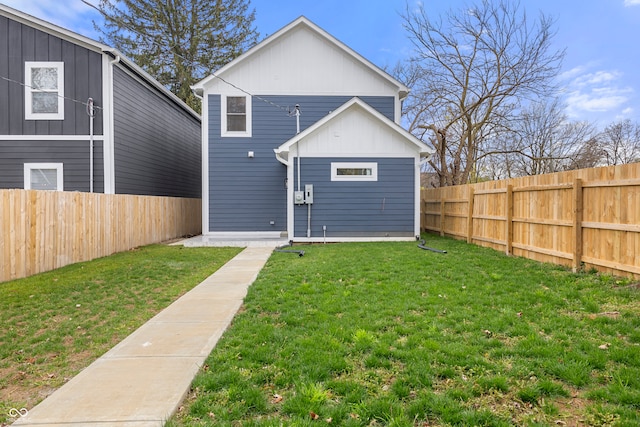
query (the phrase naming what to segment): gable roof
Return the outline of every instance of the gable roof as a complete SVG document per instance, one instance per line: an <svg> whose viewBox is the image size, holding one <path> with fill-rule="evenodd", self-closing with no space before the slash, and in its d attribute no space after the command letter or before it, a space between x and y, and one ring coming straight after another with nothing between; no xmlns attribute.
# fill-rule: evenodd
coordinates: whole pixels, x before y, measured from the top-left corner
<svg viewBox="0 0 640 427"><path fill-rule="evenodd" d="M434 150L429 147L409 132L357 97L354 97L339 108L324 117L303 131L291 138L274 150L277 159L282 163L287 164L290 150L292 146L303 140L332 122L338 120L349 112L357 110L368 117L373 119L378 123L385 127L391 132L399 136L417 152L422 156L430 156Z"/></svg>
<svg viewBox="0 0 640 427"><path fill-rule="evenodd" d="M170 91L154 78L133 62L127 58L119 51L102 43L33 16L0 3L0 16L5 16L13 20L34 28L57 37L101 54L106 54L122 63L127 68L157 89L183 109L199 120L200 116L183 101Z"/></svg>
<svg viewBox="0 0 640 427"><path fill-rule="evenodd" d="M201 94L206 86L213 80L222 76L246 61L249 58L264 50L275 43L289 33L300 28L305 28L324 39L356 61L362 64L374 74L378 76L392 86L396 87L401 99L405 98L410 90L403 84L365 58L305 17L301 16L262 41L209 76L192 86L192 89L197 93Z"/></svg>

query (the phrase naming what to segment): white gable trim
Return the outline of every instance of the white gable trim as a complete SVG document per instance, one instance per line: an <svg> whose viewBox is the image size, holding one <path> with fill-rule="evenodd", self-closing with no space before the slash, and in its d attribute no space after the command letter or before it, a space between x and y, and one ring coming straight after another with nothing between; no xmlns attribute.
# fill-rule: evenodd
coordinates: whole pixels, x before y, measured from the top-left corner
<svg viewBox="0 0 640 427"><path fill-rule="evenodd" d="M264 49L295 28L303 26L308 28L320 36L327 40L365 66L393 86L397 87L400 99L404 99L409 92L408 88L352 49L328 33L305 17L303 15L253 47L243 54L227 64L214 73L192 86L192 89L201 95L212 80L220 77L224 78L228 71L240 64L250 57Z"/></svg>
<svg viewBox="0 0 640 427"><path fill-rule="evenodd" d="M300 133L296 135L274 150L277 159L284 164L288 163L289 154L294 144L297 144L329 122L335 119L350 109L359 107L378 121L403 138L410 144L414 146L416 154L423 156L430 156L434 151L413 135L398 125L357 97L354 97L340 107ZM355 153L344 153L336 156L345 157L355 155L362 155ZM385 157L394 157L394 153L385 153ZM310 152L306 157L313 156Z"/></svg>

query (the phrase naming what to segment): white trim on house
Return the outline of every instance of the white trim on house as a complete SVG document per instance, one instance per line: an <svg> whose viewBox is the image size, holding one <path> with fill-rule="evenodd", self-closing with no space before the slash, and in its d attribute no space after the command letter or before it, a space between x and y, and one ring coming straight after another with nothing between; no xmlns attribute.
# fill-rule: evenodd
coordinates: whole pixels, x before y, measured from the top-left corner
<svg viewBox="0 0 640 427"><path fill-rule="evenodd" d="M25 120L64 120L64 62L58 61L25 61L25 75L24 79L25 83L24 89L25 99ZM55 69L56 75L55 87L37 87L37 83L32 81L33 74L33 70L41 68ZM49 112L34 112L34 94L47 94L55 96L55 111Z"/></svg>
<svg viewBox="0 0 640 427"><path fill-rule="evenodd" d="M202 181L201 185L202 189L202 197L201 201L202 205L202 235L210 235L209 220L209 175L209 134L207 125L201 125L202 141L202 174ZM208 118L208 108L209 106L208 95L201 99L201 105L202 117Z"/></svg>
<svg viewBox="0 0 640 427"><path fill-rule="evenodd" d="M342 237L331 237L315 236L313 237L296 237L294 241L297 243L337 243L360 242L381 242L390 241L394 242L411 241L416 241L416 237L412 236L383 236L361 237L350 237L346 236Z"/></svg>
<svg viewBox="0 0 640 427"><path fill-rule="evenodd" d="M33 189L44 190L50 190L45 188L33 188L32 177L32 172L36 170L56 170L56 188L51 190L60 191L64 191L63 174L63 163L24 163L24 189L27 190ZM44 174L41 175L44 177Z"/></svg>
<svg viewBox="0 0 640 427"><path fill-rule="evenodd" d="M102 109L103 123L103 146L104 194L115 194L115 155L114 132L113 107L114 103L113 96L113 63L117 59L112 59L107 55L102 55L102 75L103 73L102 86L103 110Z"/></svg>
<svg viewBox="0 0 640 427"><path fill-rule="evenodd" d="M0 141L72 141L85 142L90 140L90 135L0 135ZM104 139L104 136L100 135L94 135L92 139L99 141Z"/></svg>

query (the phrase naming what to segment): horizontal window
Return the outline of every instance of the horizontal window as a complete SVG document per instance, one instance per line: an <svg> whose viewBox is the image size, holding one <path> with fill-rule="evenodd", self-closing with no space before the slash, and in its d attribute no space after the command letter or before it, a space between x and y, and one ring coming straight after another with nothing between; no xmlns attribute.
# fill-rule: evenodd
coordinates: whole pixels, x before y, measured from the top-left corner
<svg viewBox="0 0 640 427"><path fill-rule="evenodd" d="M378 164L374 162L331 162L331 181L378 181L378 170L377 168Z"/></svg>

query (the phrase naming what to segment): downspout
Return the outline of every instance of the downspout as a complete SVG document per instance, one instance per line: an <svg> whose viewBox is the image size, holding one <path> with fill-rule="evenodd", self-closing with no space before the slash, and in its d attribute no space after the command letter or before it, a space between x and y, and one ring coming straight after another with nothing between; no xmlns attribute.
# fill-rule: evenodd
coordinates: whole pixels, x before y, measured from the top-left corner
<svg viewBox="0 0 640 427"><path fill-rule="evenodd" d="M297 191L300 191L300 153L299 146L300 140L296 141L297 165ZM296 134L297 136L300 132L300 113L299 104L295 104L295 112L294 114L296 118Z"/></svg>
<svg viewBox="0 0 640 427"><path fill-rule="evenodd" d="M200 88L191 86L191 90L195 97L201 100L201 187L201 232L203 236L210 231L209 216L210 204L209 197L209 178L210 174L209 165L209 135L207 127L202 122L204 117L208 117L208 104L205 100L204 88Z"/></svg>
<svg viewBox="0 0 640 427"><path fill-rule="evenodd" d="M115 147L114 134L115 130L114 117L114 65L120 62L121 58L117 51L113 49L103 49L104 55L102 65L103 74L102 79L103 96L102 103L103 135L103 181L104 187L103 192L106 194L116 194L115 163Z"/></svg>

